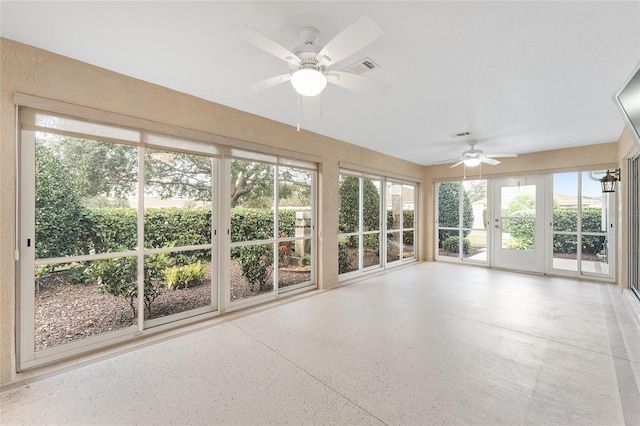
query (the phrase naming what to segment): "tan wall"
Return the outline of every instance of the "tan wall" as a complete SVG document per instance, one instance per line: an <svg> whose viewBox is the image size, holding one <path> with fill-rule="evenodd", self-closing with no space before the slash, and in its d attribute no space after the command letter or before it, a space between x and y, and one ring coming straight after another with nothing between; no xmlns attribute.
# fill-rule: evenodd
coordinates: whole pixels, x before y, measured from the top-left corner
<svg viewBox="0 0 640 426"><path fill-rule="evenodd" d="M618 190L616 194L618 198L618 216L617 251L619 255L617 258L616 269L618 273L618 283L621 288L629 288L628 271L629 263L628 236L630 209L629 211L628 199L629 195L628 188L624 184L628 175L628 166L626 160L640 154L640 146L634 142L630 130L625 127L620 139L617 155L618 161L618 166L621 170L621 181Z"/></svg>
<svg viewBox="0 0 640 426"><path fill-rule="evenodd" d="M338 269L336 256L338 219L338 177L340 161L418 179L422 177L422 166L305 131L298 132L295 128L200 99L22 44L0 38L1 69L0 102L1 125L0 142L0 308L0 384L11 382L15 376L15 311L16 265L13 254L15 243L15 203L17 190L15 179L15 124L14 93L18 92L172 125L235 139L312 155L320 159L318 280L321 288L335 287L338 283Z"/></svg>
<svg viewBox="0 0 640 426"><path fill-rule="evenodd" d="M554 150L521 155L516 158L509 158L502 161L499 165L482 167L482 176L486 178L504 176L518 176L522 175L599 168L611 168L618 163L618 142L614 142L573 148ZM434 251L435 243L435 181L463 179L463 167L450 168L450 164L424 167L423 182L423 196L425 203L423 212L425 237L423 253L423 260L433 260L435 255ZM467 169L467 178L478 178L477 168Z"/></svg>

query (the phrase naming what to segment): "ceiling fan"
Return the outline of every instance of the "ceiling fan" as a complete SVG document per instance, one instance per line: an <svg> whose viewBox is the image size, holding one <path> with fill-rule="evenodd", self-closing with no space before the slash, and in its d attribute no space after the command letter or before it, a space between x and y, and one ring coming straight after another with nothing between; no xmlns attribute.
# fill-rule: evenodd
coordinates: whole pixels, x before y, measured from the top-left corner
<svg viewBox="0 0 640 426"><path fill-rule="evenodd" d="M385 96L391 88L389 84L353 73L331 69L338 63L371 43L383 33L383 29L370 16L365 16L339 33L323 47L316 44L319 39L319 31L312 27L304 27L299 32L300 46L290 50L255 30L244 25L240 25L237 30L239 36L246 41L267 52L287 62L291 72L269 78L253 84L243 89L241 93L251 93L270 88L285 82L290 81L297 93L306 97L316 96L322 92L328 82L347 89L368 93L377 96Z"/></svg>
<svg viewBox="0 0 640 426"><path fill-rule="evenodd" d="M496 165L500 163L496 158L517 157L517 154L513 153L489 154L485 154L482 150L474 148L478 140L470 140L466 142L470 147L470 149L463 152L461 156L457 158L445 160L433 163L434 164L442 164L455 163L449 168L453 168L463 164L467 167L475 167L482 163L490 165Z"/></svg>

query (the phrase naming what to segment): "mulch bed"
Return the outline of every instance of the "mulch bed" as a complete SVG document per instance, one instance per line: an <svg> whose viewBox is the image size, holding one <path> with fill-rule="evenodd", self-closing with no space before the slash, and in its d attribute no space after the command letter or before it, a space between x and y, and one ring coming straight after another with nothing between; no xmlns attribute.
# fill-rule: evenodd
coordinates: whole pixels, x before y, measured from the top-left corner
<svg viewBox="0 0 640 426"><path fill-rule="evenodd" d="M129 304L124 298L99 293L97 283L93 282L86 284L71 284L67 279L66 271L51 272L38 280L38 290L35 294L35 351L88 337L128 327L138 323ZM164 290L151 305L152 315L145 319L158 318L173 314L211 305L211 281L209 265L204 265L207 270L207 276L202 284L184 289ZM253 293L236 262L231 262L231 296L232 302L272 291L272 286ZM279 288L309 281L310 271L291 269L279 269ZM133 301L137 309L137 300Z"/></svg>

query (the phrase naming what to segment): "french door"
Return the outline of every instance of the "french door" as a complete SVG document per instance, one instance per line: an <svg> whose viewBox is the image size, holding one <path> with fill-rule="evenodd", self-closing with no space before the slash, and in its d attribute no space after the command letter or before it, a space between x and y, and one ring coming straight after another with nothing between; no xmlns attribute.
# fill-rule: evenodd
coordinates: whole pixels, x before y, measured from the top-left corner
<svg viewBox="0 0 640 426"><path fill-rule="evenodd" d="M545 236L544 227L545 203L545 177L516 177L512 178L497 179L492 181L493 214L489 224L492 235L492 250L493 266L512 270L544 273Z"/></svg>

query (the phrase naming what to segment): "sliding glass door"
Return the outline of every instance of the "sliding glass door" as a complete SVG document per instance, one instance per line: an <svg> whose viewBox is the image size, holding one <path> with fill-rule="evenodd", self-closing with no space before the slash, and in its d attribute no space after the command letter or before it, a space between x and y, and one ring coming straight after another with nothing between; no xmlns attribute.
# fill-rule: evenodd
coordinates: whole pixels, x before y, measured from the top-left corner
<svg viewBox="0 0 640 426"><path fill-rule="evenodd" d="M600 178L604 175L603 171L557 173L553 175L553 195L552 218L553 227L551 271L559 273L613 278L614 253L613 246L613 222L612 217L614 197L601 192Z"/></svg>
<svg viewBox="0 0 640 426"><path fill-rule="evenodd" d="M242 304L257 302L315 285L315 211L316 163L221 147L207 142L71 117L22 107L20 136L19 277L18 359L21 370L136 337L153 328L208 317Z"/></svg>

